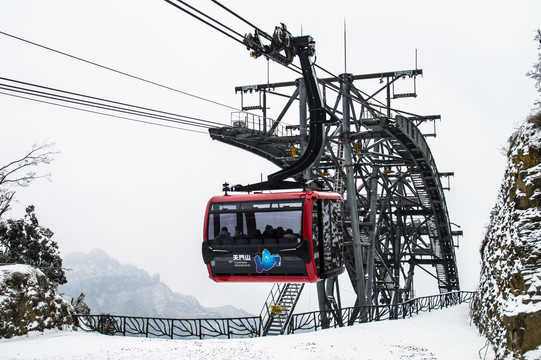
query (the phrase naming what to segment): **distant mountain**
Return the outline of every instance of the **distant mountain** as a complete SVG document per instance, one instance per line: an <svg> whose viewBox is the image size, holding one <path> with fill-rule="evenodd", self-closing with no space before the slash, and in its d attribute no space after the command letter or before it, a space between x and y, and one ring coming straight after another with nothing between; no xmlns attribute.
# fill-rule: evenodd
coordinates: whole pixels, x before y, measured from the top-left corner
<svg viewBox="0 0 541 360"><path fill-rule="evenodd" d="M160 281L159 274L153 276L131 264L121 264L116 260L110 257L102 249L96 249L88 253L72 253L63 257L63 263L64 267L71 270L65 272L68 282L64 285L60 286L59 291L69 298L76 298L81 292L86 295L85 301L91 310L92 314L108 313L114 315L179 318L215 318L253 316L242 310L229 306L214 308L205 308L193 297L172 292L168 286Z"/></svg>

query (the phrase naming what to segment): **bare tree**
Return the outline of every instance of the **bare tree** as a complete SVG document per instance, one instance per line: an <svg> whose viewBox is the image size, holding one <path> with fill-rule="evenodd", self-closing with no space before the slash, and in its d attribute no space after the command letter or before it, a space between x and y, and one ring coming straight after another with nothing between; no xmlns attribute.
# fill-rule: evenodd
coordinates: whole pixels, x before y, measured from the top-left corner
<svg viewBox="0 0 541 360"><path fill-rule="evenodd" d="M39 175L32 169L41 164L49 164L54 160L53 156L58 152L54 150L55 143L44 143L40 145L34 144L29 152L23 156L4 165L0 165L0 219L7 210L8 210L16 192L14 188L21 187L28 187L35 179L42 178L49 178L50 174Z"/></svg>

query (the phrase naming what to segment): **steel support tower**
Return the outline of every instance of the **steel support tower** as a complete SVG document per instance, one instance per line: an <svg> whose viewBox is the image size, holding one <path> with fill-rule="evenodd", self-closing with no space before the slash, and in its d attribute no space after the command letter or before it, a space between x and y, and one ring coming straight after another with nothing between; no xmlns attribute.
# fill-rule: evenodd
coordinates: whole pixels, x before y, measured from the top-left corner
<svg viewBox="0 0 541 360"><path fill-rule="evenodd" d="M452 231L441 179L453 174L439 172L426 140L426 136L435 135L435 122L440 116L420 116L391 107L392 99L416 97L416 77L423 74L421 69L361 75L343 74L337 77L319 79L315 78L314 65L307 62L307 52L314 53L309 37L290 38L283 24L275 33L270 47L262 47L257 37L247 36L246 43L254 57L264 55L282 64L290 64L296 54L305 51L300 58L304 76L292 82L243 86L234 88L242 97L242 111L232 113L231 126L208 129L212 138L254 153L272 162L283 170L269 176L269 181L251 186L237 186L238 189L253 191L264 189L258 186L276 186L275 177L290 177L307 189L327 190L340 193L344 198L343 214L345 231L344 252L344 263L356 296L355 306L360 316L372 305L388 305L392 317L398 308L398 304L414 297L414 275L421 270L432 276L441 293L460 289L453 240L453 236L461 233ZM341 306L336 277L318 283L320 310L335 310ZM275 119L269 116L269 95L285 100ZM394 85L401 79L409 79L413 84L413 91L397 93ZM358 82L379 81L370 93L361 91ZM255 91L260 102L254 106L245 106L244 98ZM434 133L424 135L419 127L433 121ZM316 136L322 147L318 147L318 156L310 155ZM311 156L310 167L301 166ZM298 112L290 109L294 103L298 103ZM300 40L304 45L294 48ZM278 92L290 89L289 94ZM252 111L262 111L260 116ZM331 119L325 121L325 114ZM293 171L296 167L303 170Z"/></svg>
<svg viewBox="0 0 541 360"><path fill-rule="evenodd" d="M353 287L357 293L357 305L397 304L414 296L414 274L420 270L432 275L441 293L460 289L452 236L461 234L451 230L451 224L447 210L441 178L453 173L439 173L425 138L418 125L439 119L439 116L414 116L391 108L391 99L401 97L414 97L416 93L392 94L392 85L400 78L411 78L422 74L422 70L413 70L354 76L350 74L343 74L338 78L319 79L326 106L340 121L326 126L326 141L324 154L299 180L310 186L341 193L345 200L344 211L346 234L344 253L346 267ZM307 143L307 125L306 96L302 79L292 82L237 87L235 90L245 96L247 92L259 92L262 97L283 95L275 91L280 88L294 88L276 119L247 112L233 112L231 127L209 130L212 138L257 154L283 168L290 166L301 154ZM385 84L372 95L360 93L355 81L377 79ZM285 124L283 120L294 102L298 102L298 124ZM385 102L375 102L375 96L385 93ZM264 109L257 105L248 107L243 110ZM325 298L334 296L326 293Z"/></svg>

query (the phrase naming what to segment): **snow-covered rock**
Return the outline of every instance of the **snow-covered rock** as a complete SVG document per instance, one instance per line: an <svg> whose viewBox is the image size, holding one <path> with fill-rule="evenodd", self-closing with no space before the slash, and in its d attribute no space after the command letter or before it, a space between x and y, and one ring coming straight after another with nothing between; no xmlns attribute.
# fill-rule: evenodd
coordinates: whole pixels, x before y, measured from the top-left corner
<svg viewBox="0 0 541 360"><path fill-rule="evenodd" d="M495 348L498 358L521 358L524 353L541 345L541 113L529 118L509 139L508 163L496 205L493 210L481 248L482 264L480 283L476 300L472 304L472 318L482 333L487 336Z"/></svg>
<svg viewBox="0 0 541 360"><path fill-rule="evenodd" d="M46 276L39 270L27 265L2 265L0 269L0 337L9 338L13 336L22 335L34 330L42 331L46 329L61 328L65 325L71 325L73 310L70 304L62 299L57 290L57 286L49 282Z"/></svg>

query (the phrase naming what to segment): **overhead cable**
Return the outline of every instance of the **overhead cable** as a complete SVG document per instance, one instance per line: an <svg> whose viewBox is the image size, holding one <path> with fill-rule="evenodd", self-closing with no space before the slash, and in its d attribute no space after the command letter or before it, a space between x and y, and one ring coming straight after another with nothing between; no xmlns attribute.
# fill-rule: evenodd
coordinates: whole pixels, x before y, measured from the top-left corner
<svg viewBox="0 0 541 360"><path fill-rule="evenodd" d="M26 85L41 89L49 90L64 94L72 95L77 96L83 99L89 99L111 104L125 106L137 109L150 111L166 115L170 115L187 119L192 120L199 121L206 124L211 125L222 126L223 124L218 122L210 121L206 120L185 115L181 115L148 108L115 101L91 96L82 94L39 85L6 78L0 77L0 80L11 82L22 85ZM32 91L40 93L39 91L31 90ZM90 105L93 102L87 101ZM63 97L65 96L56 95L59 97ZM15 87L11 85L5 85L13 87Z"/></svg>
<svg viewBox="0 0 541 360"><path fill-rule="evenodd" d="M228 12L247 24L258 31L259 34L272 41L272 36L262 30L258 27L254 25L250 22L236 13L219 2L215 0L210 0Z"/></svg>
<svg viewBox="0 0 541 360"><path fill-rule="evenodd" d="M203 131L194 130L181 127L163 124L147 121L136 119L126 117L112 114L85 109L58 103L51 102L34 98L17 95L0 91L0 94L13 97L36 102L47 104L85 112L117 118L140 123L180 130L198 133L208 135L208 133Z"/></svg>
<svg viewBox="0 0 541 360"><path fill-rule="evenodd" d="M244 37L242 34L228 26L227 26L189 4L181 0L164 0L164 1L200 21L235 41L245 46ZM258 33L262 35L268 40L272 41L272 36L262 30L228 8L216 1L212 1L235 16L254 28ZM302 74L300 67L294 64L283 65L289 69L299 74ZM219 25L219 27L202 18L202 16Z"/></svg>
<svg viewBox="0 0 541 360"><path fill-rule="evenodd" d="M222 127L224 124L194 117L162 111L115 101L94 97L72 92L65 91L57 89L0 77L0 89L11 93L22 94L36 98L43 98L62 103L65 103L115 112L155 119L160 121L171 122L184 125L203 128Z"/></svg>
<svg viewBox="0 0 541 360"><path fill-rule="evenodd" d="M95 62L87 60L77 56L72 55L68 53L54 49L50 47L42 45L37 43L2 31L0 31L0 34L10 37L17 40L22 41L27 43L56 53L76 60L84 62L88 64L132 78L141 81L166 89L207 102L224 107L234 110L239 110L232 106L225 104L180 90L175 88L152 81L144 78L121 71L104 65L99 64Z"/></svg>
<svg viewBox="0 0 541 360"><path fill-rule="evenodd" d="M175 0L190 9L187 9L175 3L171 0L163 0L209 26L225 35L242 44L245 45L240 39L245 39L241 34L211 17L182 0ZM211 1L256 30L256 32L264 37L268 40L272 41L273 37L246 19L216 0L211 0ZM349 97L353 101L357 102L369 107L369 104L361 96L359 99L349 94L344 94L338 86L328 83L327 86L332 90L343 96ZM212 21L218 24L234 34L236 37L212 24L192 12L192 10ZM289 69L297 73L302 75L302 71L300 67L294 64L281 64ZM334 78L339 79L337 76L315 63L312 65L327 73ZM353 88L356 87L352 84L348 84Z"/></svg>
<svg viewBox="0 0 541 360"><path fill-rule="evenodd" d="M221 26L241 38L243 38L243 35L229 27L218 21L212 17L199 10L185 2L181 0L175 0L178 2L186 6L195 11L199 14L203 16Z"/></svg>
<svg viewBox="0 0 541 360"><path fill-rule="evenodd" d="M180 10L190 15L200 21L213 28L218 31L243 45L244 45L242 41L230 34L216 26L203 19L197 15L184 8L178 4L170 0L163 0ZM186 6L188 6L192 9L193 9L199 13L203 13L202 12L185 3L184 1L178 0L177 1ZM205 17L209 18L209 16L205 15ZM228 26L227 29L229 29Z"/></svg>
<svg viewBox="0 0 541 360"><path fill-rule="evenodd" d="M242 44L245 45L243 41L239 40L240 38L244 39L244 37L238 32L224 25L208 15L182 0L175 0L178 2L189 8L189 9L184 8L170 0L163 0L199 20L216 30ZM336 75L322 67L314 62L313 66L323 71L332 77L342 82L346 82L357 94L345 94L340 87L330 83L325 83L328 88L342 96L348 97L353 101L363 105L375 116L380 116L382 115L381 111L374 109L384 107L386 106L378 100L374 99L379 105L376 104L372 105L364 98L369 96L369 95L356 88L354 84L346 81L345 79L341 79ZM237 13L216 0L210 0L214 3L229 13L255 29L256 32L264 37L269 41L273 41L273 37ZM233 33L233 35L211 24L192 12L192 10L216 23ZM289 69L297 73L302 75L302 71L300 67L292 63L290 64L281 64ZM325 82L317 80L321 83ZM265 56L264 52L262 55Z"/></svg>

